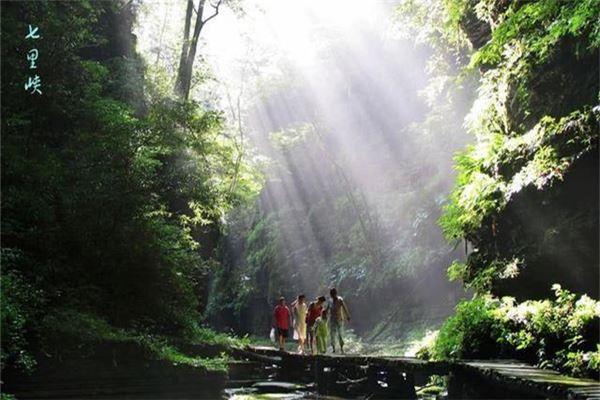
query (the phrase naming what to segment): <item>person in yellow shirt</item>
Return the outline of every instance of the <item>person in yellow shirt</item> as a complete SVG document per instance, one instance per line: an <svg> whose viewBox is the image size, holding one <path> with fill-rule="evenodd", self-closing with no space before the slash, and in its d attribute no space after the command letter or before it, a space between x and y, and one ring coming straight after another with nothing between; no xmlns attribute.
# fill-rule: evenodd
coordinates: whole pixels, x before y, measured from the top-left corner
<svg viewBox="0 0 600 400"><path fill-rule="evenodd" d="M321 316L315 320L313 328L315 332L316 340L316 345L318 354L322 354L326 353L327 349L327 343L329 334L328 330L327 315L327 309L323 309L321 312Z"/></svg>

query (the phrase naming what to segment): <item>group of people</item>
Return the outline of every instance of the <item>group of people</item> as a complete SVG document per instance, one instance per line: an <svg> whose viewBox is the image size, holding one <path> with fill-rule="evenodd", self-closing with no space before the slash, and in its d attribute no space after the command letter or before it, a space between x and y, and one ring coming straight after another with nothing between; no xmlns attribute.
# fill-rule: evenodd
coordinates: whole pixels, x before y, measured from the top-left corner
<svg viewBox="0 0 600 400"><path fill-rule="evenodd" d="M308 339L308 349L311 354L317 353L321 354L326 353L329 340L333 353L338 347L340 352L344 352L343 330L345 322L350 320L350 314L346 304L335 288L331 288L329 301L322 295L307 305L305 295L301 294L291 305L291 312L286 303L285 297L281 297L273 312L273 326L280 350L284 351L285 343L291 328L292 328L298 341L298 353L305 354L306 339Z"/></svg>

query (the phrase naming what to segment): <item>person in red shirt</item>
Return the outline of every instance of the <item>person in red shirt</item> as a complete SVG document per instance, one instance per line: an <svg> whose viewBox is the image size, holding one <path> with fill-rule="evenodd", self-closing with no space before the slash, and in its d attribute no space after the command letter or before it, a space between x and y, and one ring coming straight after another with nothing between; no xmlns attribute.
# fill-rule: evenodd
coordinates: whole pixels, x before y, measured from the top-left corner
<svg viewBox="0 0 600 400"><path fill-rule="evenodd" d="M276 331L278 339L279 345L279 350L284 352L285 348L285 341L288 335L288 332L291 325L291 314L284 297L280 297L279 303L275 308L273 312L273 325Z"/></svg>
<svg viewBox="0 0 600 400"><path fill-rule="evenodd" d="M321 312L323 308L323 306L326 302L326 298L323 296L319 296L316 301L310 303L307 314L306 318L308 338L308 342L309 348L311 353L314 354L316 345L315 340L315 333L313 328L315 323L316 319L321 316Z"/></svg>

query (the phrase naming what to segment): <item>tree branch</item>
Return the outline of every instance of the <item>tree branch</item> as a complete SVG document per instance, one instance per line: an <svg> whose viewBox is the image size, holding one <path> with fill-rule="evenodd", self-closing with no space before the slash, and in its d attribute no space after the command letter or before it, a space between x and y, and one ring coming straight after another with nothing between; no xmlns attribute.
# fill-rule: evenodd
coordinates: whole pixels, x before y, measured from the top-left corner
<svg viewBox="0 0 600 400"><path fill-rule="evenodd" d="M216 4L213 4L212 2L208 2L215 11L215 12L203 21L202 22L203 25L207 23L210 20L215 17L219 14L219 8L223 1L224 0L218 0Z"/></svg>

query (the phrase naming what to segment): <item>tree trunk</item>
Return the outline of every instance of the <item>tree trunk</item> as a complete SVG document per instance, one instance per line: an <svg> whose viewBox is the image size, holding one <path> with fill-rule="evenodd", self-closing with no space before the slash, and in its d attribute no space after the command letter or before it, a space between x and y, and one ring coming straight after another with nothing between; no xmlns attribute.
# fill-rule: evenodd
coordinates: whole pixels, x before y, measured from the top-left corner
<svg viewBox="0 0 600 400"><path fill-rule="evenodd" d="M185 20L182 48L176 81L175 86L175 91L177 95L181 98L187 99L189 95L189 88L186 94L184 87L183 80L186 75L186 69L190 42L189 38L190 34L191 23L193 7L193 0L188 0L187 5Z"/></svg>
<svg viewBox="0 0 600 400"><path fill-rule="evenodd" d="M175 85L175 93L180 99L187 100L190 92L193 69L200 33L207 22L218 15L222 0L217 1L216 4L209 3L215 12L207 18L203 20L204 9L207 0L200 0L197 9L195 9L193 0L188 0L185 20L183 40L177 77ZM194 10L197 13L192 36L190 39L191 24Z"/></svg>

